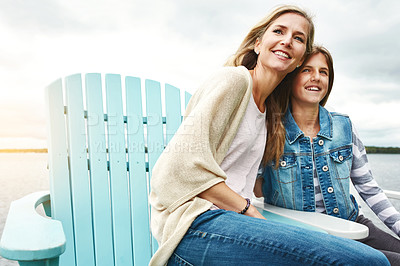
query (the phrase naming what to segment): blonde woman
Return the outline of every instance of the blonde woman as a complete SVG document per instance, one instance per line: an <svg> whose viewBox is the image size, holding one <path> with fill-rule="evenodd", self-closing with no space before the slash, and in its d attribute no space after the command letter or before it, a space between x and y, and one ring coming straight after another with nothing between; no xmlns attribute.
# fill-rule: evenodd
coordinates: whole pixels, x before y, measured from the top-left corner
<svg viewBox="0 0 400 266"><path fill-rule="evenodd" d="M285 76L301 64L307 52L310 52L313 43L314 27L310 17L302 10L293 6L281 6L275 10L251 30L228 65L205 82L192 97L186 111L186 118L154 167L151 183L150 201L152 208L152 231L160 246L150 262L151 265L264 265L304 265L353 264L362 260L370 265L385 265L387 259L380 253L360 243L356 248L346 240L312 232L301 232L295 227L286 226L268 221L250 203L258 167L263 157L266 138L268 119L266 113L272 108L280 109L275 100L269 103L268 98L277 86L284 80Z"/></svg>

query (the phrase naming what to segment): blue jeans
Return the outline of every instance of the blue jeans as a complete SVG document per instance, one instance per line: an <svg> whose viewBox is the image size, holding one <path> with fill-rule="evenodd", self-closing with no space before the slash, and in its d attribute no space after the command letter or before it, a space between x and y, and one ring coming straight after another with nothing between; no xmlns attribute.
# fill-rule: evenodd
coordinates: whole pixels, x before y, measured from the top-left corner
<svg viewBox="0 0 400 266"><path fill-rule="evenodd" d="M224 210L212 210L204 213L197 217L178 246L169 260L168 265L301 265L390 265L384 254L368 246L353 240L345 239L276 222L254 218Z"/></svg>

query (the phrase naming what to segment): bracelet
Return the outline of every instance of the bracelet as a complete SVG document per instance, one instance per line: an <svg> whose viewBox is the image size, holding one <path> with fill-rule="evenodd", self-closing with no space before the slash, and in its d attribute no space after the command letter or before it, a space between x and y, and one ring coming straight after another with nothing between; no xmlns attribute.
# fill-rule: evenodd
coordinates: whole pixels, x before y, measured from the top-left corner
<svg viewBox="0 0 400 266"><path fill-rule="evenodd" d="M246 207L241 211L237 213L241 214L245 214L245 212L249 209L250 205L250 199L249 198L245 198L247 202Z"/></svg>

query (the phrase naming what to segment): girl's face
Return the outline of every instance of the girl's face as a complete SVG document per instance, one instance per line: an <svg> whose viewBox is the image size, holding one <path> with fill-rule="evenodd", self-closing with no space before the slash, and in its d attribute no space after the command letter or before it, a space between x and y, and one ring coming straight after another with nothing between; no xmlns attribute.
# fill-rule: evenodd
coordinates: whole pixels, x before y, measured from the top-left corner
<svg viewBox="0 0 400 266"><path fill-rule="evenodd" d="M329 78L329 70L327 62L325 57L322 53L318 53L313 55L307 60L298 73L294 79L293 84L291 98L292 104L299 104L316 105L318 106L320 101L324 98L328 90Z"/></svg>
<svg viewBox="0 0 400 266"><path fill-rule="evenodd" d="M301 15L293 13L285 13L279 17L270 25L262 36L261 40L257 39L254 50L259 53L258 59L256 67L268 68L286 74L294 70L296 66L301 64L304 55L306 50L307 35L309 27L309 22Z"/></svg>

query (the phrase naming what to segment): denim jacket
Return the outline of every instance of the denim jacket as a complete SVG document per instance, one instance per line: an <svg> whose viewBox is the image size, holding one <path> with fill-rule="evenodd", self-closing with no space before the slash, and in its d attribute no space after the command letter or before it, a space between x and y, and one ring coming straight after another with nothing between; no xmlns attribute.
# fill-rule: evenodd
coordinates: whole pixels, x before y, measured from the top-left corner
<svg viewBox="0 0 400 266"><path fill-rule="evenodd" d="M269 162L263 172L263 191L265 202L274 205L287 208L311 212L315 212L314 171L315 166L327 214L341 218L354 221L358 215L358 205L349 191L350 174L352 165L352 126L349 117L338 113L330 113L320 105L319 111L320 131L311 143L310 138L305 136L295 121L289 109L285 115L286 140L283 154L280 159L278 169L275 168L275 161Z"/></svg>

